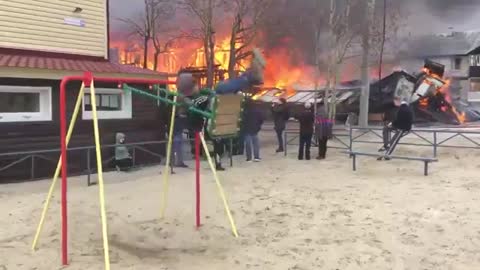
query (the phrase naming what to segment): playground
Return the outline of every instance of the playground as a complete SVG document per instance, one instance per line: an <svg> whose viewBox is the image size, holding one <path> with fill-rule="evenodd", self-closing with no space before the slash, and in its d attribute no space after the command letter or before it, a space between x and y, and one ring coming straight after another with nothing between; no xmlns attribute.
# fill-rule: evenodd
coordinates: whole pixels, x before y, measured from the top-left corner
<svg viewBox="0 0 480 270"><path fill-rule="evenodd" d="M207 162L202 162L202 209L200 230L195 227L195 173L193 161L189 164L192 169L179 170L171 176L168 203L164 218L160 219L162 177L157 166L130 173L104 172L110 248L111 269L355 269L478 269L480 249L480 228L477 222L480 218L478 207L480 186L475 180L478 176L479 152L467 149L441 149L438 154L439 162L434 164L428 177L423 176L421 165L407 160L377 161L373 158L363 157L358 160L359 171L352 172L350 159L343 151L331 149L327 161L297 161L293 145L288 155L274 154L274 132L264 131L261 135L263 163L246 163L243 157L235 157L235 166L220 174L238 230L239 238L233 236ZM51 180L2 186L0 194L2 201L0 216L0 269L61 269L60 196L56 191L36 252L32 252L30 247L40 214L41 205ZM99 212L98 186L86 187L85 177L71 177L69 181L69 265L66 269L104 269L101 223ZM430 154L432 149L401 145L398 150L402 154Z"/></svg>

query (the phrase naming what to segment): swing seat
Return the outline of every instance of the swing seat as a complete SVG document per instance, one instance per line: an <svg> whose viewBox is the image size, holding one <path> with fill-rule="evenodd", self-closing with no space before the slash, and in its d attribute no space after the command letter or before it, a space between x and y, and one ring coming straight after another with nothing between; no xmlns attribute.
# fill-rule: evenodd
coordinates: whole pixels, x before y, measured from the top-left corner
<svg viewBox="0 0 480 270"><path fill-rule="evenodd" d="M207 127L207 131L209 136L214 139L229 138L238 136L240 129L242 119L244 103L245 100L243 95L216 95L212 100L210 107L210 111L213 112L213 117L208 120Z"/></svg>

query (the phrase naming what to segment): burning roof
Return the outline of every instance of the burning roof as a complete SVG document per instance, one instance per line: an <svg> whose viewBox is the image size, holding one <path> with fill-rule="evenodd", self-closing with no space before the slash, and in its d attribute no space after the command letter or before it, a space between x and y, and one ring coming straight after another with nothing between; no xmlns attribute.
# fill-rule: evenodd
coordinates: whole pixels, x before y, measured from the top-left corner
<svg viewBox="0 0 480 270"><path fill-rule="evenodd" d="M460 124L466 122L480 121L480 113L473 109L469 108L468 104L462 104L459 98L454 95L457 90L449 80L443 78L444 70L444 66L440 64L430 61L426 61L424 67L420 73L415 75L410 74L404 71L396 71L379 81L372 83L370 87L370 92L369 107L370 113L379 113L386 114L386 118L392 118L396 110L395 101L397 99L409 101L416 110L416 121L441 122L447 124ZM359 103L361 91L361 81L351 81L337 86L337 112L344 115L348 113L359 113ZM301 103L313 98L317 92L319 102L322 103L325 97L323 90L316 92L312 90L306 91L298 91L288 94L287 102ZM289 92L276 89L264 89L255 95L257 99L267 102L271 102L277 97L284 97Z"/></svg>

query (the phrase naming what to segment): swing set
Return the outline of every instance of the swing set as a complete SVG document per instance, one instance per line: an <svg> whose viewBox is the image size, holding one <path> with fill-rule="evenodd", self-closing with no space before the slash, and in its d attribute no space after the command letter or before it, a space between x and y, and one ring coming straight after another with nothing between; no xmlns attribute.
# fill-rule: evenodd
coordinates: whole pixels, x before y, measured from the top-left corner
<svg viewBox="0 0 480 270"><path fill-rule="evenodd" d="M189 112L202 116L207 119L207 131L212 138L232 137L238 134L243 108L243 96L237 95L230 95L218 96L210 90L202 90L201 94L209 95L211 99L209 111L205 111L185 102L177 102L178 98L184 97L179 93L158 88L158 85L174 85L175 81L148 79L124 78L94 77L91 72L86 72L81 76L68 76L63 78L60 85L60 128L61 154L46 198L37 230L32 245L32 250L36 250L40 236L58 178L61 172L61 245L62 265L68 265L67 186L67 149L82 102L86 87L90 87L93 122L99 189L100 210L101 218L105 269L110 270L109 248L104 184L100 138L100 132L98 124L97 99L96 101L94 82L117 83L122 91L127 91L171 105L172 109L167 147L166 162L163 177L162 199L160 213L160 218L164 217L168 193L173 132L176 106L185 106ZM196 194L196 226L200 228L200 144L202 145L211 170L234 236L238 237L237 229L228 204L222 185L207 147L203 132L197 132L195 136ZM75 105L73 114L67 132L66 115L66 87L68 83L74 81L81 81L82 83ZM162 97L130 86L127 84L135 84L154 85L155 89L162 91L167 97Z"/></svg>

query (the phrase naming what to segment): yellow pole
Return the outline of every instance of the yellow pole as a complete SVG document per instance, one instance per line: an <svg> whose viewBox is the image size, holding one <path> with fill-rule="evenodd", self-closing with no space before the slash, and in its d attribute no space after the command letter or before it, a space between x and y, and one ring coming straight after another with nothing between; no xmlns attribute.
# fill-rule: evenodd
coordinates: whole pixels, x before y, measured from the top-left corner
<svg viewBox="0 0 480 270"><path fill-rule="evenodd" d="M48 193L46 200L45 200L39 224L37 228L35 236L32 245L32 250L35 250L37 246L40 234L42 230L50 203L58 178L61 168L61 155L57 164L57 165ZM67 147L74 129L75 122L82 103L84 92L84 84L82 83L76 102L72 118L71 119L69 127L66 138Z"/></svg>
<svg viewBox="0 0 480 270"><path fill-rule="evenodd" d="M165 167L163 175L163 184L162 201L160 213L160 218L163 218L165 213L167 202L168 191L169 185L170 165L171 161L172 141L173 139L173 129L175 122L176 105L174 104L172 107L171 116L167 146L166 161ZM173 96L173 102L177 102L177 96Z"/></svg>
<svg viewBox="0 0 480 270"><path fill-rule="evenodd" d="M96 151L96 156L98 176L99 186L99 192L101 212L102 231L104 251L105 270L110 270L109 248L107 226L107 221L105 201L105 195L103 175L102 160L101 150L100 145L100 136L98 124L98 118L96 104L96 100L94 84L92 79L91 86L91 98L93 121L94 131L94 135Z"/></svg>
<svg viewBox="0 0 480 270"><path fill-rule="evenodd" d="M211 157L206 143L202 132L200 132L200 136L204 151L207 157L208 162L213 174L217 187L224 205L225 210L227 214L231 227L233 233L235 237L238 237L237 229L230 210L227 201L226 196L225 194L217 173L216 169Z"/></svg>

